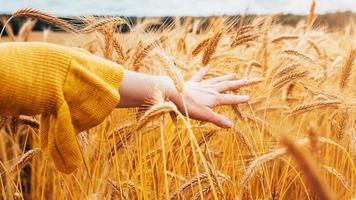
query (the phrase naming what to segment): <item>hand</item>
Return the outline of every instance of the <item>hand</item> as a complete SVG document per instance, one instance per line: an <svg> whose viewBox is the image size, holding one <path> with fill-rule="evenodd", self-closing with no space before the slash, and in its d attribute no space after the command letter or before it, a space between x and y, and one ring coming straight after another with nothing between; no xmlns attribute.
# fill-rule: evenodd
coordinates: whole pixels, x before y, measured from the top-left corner
<svg viewBox="0 0 356 200"><path fill-rule="evenodd" d="M215 124L220 127L225 128L230 128L234 125L229 119L222 115L216 113L212 110L215 106L224 105L229 105L243 103L247 102L249 99L249 95L243 95L225 94L225 92L238 90L242 86L246 83L246 79L235 80L237 74L230 74L202 81L202 78L205 76L209 69L209 67L205 67L195 74L189 81L185 82L183 89L184 93L184 100L187 108L188 116L193 119L210 122ZM175 92L170 98L176 105L181 113L186 114L183 102L182 96Z"/></svg>

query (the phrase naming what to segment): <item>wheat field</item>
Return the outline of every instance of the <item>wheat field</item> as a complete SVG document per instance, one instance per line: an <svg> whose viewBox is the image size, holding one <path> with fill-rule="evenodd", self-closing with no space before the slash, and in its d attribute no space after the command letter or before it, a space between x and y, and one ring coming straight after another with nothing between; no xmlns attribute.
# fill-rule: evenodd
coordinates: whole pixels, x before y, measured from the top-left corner
<svg viewBox="0 0 356 200"><path fill-rule="evenodd" d="M38 131L38 116L2 116L0 120L0 191L2 199L206 199L274 199L356 199L356 35L355 24L352 20L344 28L331 30L316 23L315 5L313 1L308 16L294 27L282 25L280 21L281 13L249 19L242 17L177 18L158 29L151 29L152 25L163 23L158 18L140 20L134 25L127 19L115 17L88 17L77 19L82 25L67 22L56 17L33 9L18 10L12 17L29 17L15 36L9 24L5 30L8 36L0 41L29 41L35 19L50 23L69 32L73 36L63 41L64 45L83 48L92 53L121 64L127 69L145 73L170 76L181 93L182 83L190 78L194 72L207 65L212 66L205 79L233 72L240 78L248 78L248 85L234 93L250 95L251 99L247 104L217 107L216 111L234 120L234 128L222 129L208 123L188 119L178 111L172 102L166 102L158 90L154 98L141 108L116 110L99 126L78 134L78 139L81 145L83 163L81 168L69 175L58 172L50 161L41 152ZM41 40L47 41L51 31L44 29ZM128 34L119 31L121 26L129 26ZM8 19L1 19L4 25Z"/></svg>

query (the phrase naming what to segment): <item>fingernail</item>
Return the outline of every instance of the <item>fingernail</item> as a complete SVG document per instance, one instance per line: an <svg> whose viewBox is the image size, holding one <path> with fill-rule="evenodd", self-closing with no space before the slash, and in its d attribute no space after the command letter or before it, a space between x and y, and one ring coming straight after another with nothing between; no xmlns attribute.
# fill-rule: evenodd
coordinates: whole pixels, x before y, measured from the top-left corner
<svg viewBox="0 0 356 200"><path fill-rule="evenodd" d="M241 95L241 99L243 102L247 102L250 98L250 96L248 95Z"/></svg>
<svg viewBox="0 0 356 200"><path fill-rule="evenodd" d="M240 81L243 83L245 83L249 80L246 78L242 78L244 79L240 79Z"/></svg>
<svg viewBox="0 0 356 200"><path fill-rule="evenodd" d="M225 120L224 124L226 127L227 128L231 128L233 126L233 122L232 122L229 120Z"/></svg>

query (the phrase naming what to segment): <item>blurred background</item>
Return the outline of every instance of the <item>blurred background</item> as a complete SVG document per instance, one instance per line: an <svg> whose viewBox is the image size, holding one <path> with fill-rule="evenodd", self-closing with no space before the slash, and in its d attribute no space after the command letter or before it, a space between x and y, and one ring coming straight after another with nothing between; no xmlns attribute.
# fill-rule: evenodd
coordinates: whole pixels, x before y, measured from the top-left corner
<svg viewBox="0 0 356 200"><path fill-rule="evenodd" d="M240 15L246 15L246 18L251 20L258 15L269 15L282 12L285 14L280 18L283 25L296 26L300 20L304 19L308 13L311 0L213 0L0 0L0 16L1 22L5 22L8 17L17 9L29 7L65 18L69 19L78 16L92 15L101 16L123 16L129 18L130 22L135 23L141 19L151 17L159 17L165 22L171 22L175 16L209 17L207 16L230 16L234 17L238 20ZM316 24L325 26L331 29L335 29L342 28L351 21L356 22L356 0L317 0L316 12L318 16ZM19 32L19 27L24 23L24 19L19 18L10 21L15 33ZM34 31L41 31L49 26L41 21L37 21L34 27ZM128 29L123 28L124 32ZM0 24L1 29L3 23Z"/></svg>
<svg viewBox="0 0 356 200"><path fill-rule="evenodd" d="M247 11L254 14L271 14L282 10L286 13L291 13L300 15L307 14L310 0L0 0L0 13L5 14L9 14L18 8L31 7L39 9L53 14L65 16L72 15L85 15L89 14L104 15L114 15L144 17L151 16L199 16L222 15L238 15ZM350 11L356 12L356 0L317 0L317 12L323 14L331 12Z"/></svg>

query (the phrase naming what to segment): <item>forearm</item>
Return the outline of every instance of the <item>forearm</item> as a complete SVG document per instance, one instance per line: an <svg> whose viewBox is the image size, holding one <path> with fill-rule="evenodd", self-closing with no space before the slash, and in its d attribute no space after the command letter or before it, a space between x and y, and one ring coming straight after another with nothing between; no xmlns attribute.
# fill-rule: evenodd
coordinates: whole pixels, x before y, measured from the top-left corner
<svg viewBox="0 0 356 200"><path fill-rule="evenodd" d="M137 107L147 103L153 99L154 91L158 89L162 90L166 99L172 99L179 94L178 93L175 88L173 83L169 77L165 76L157 76L139 73L134 72L125 70L123 79L120 86L119 90L120 96L120 100L117 106L122 108L133 107Z"/></svg>

